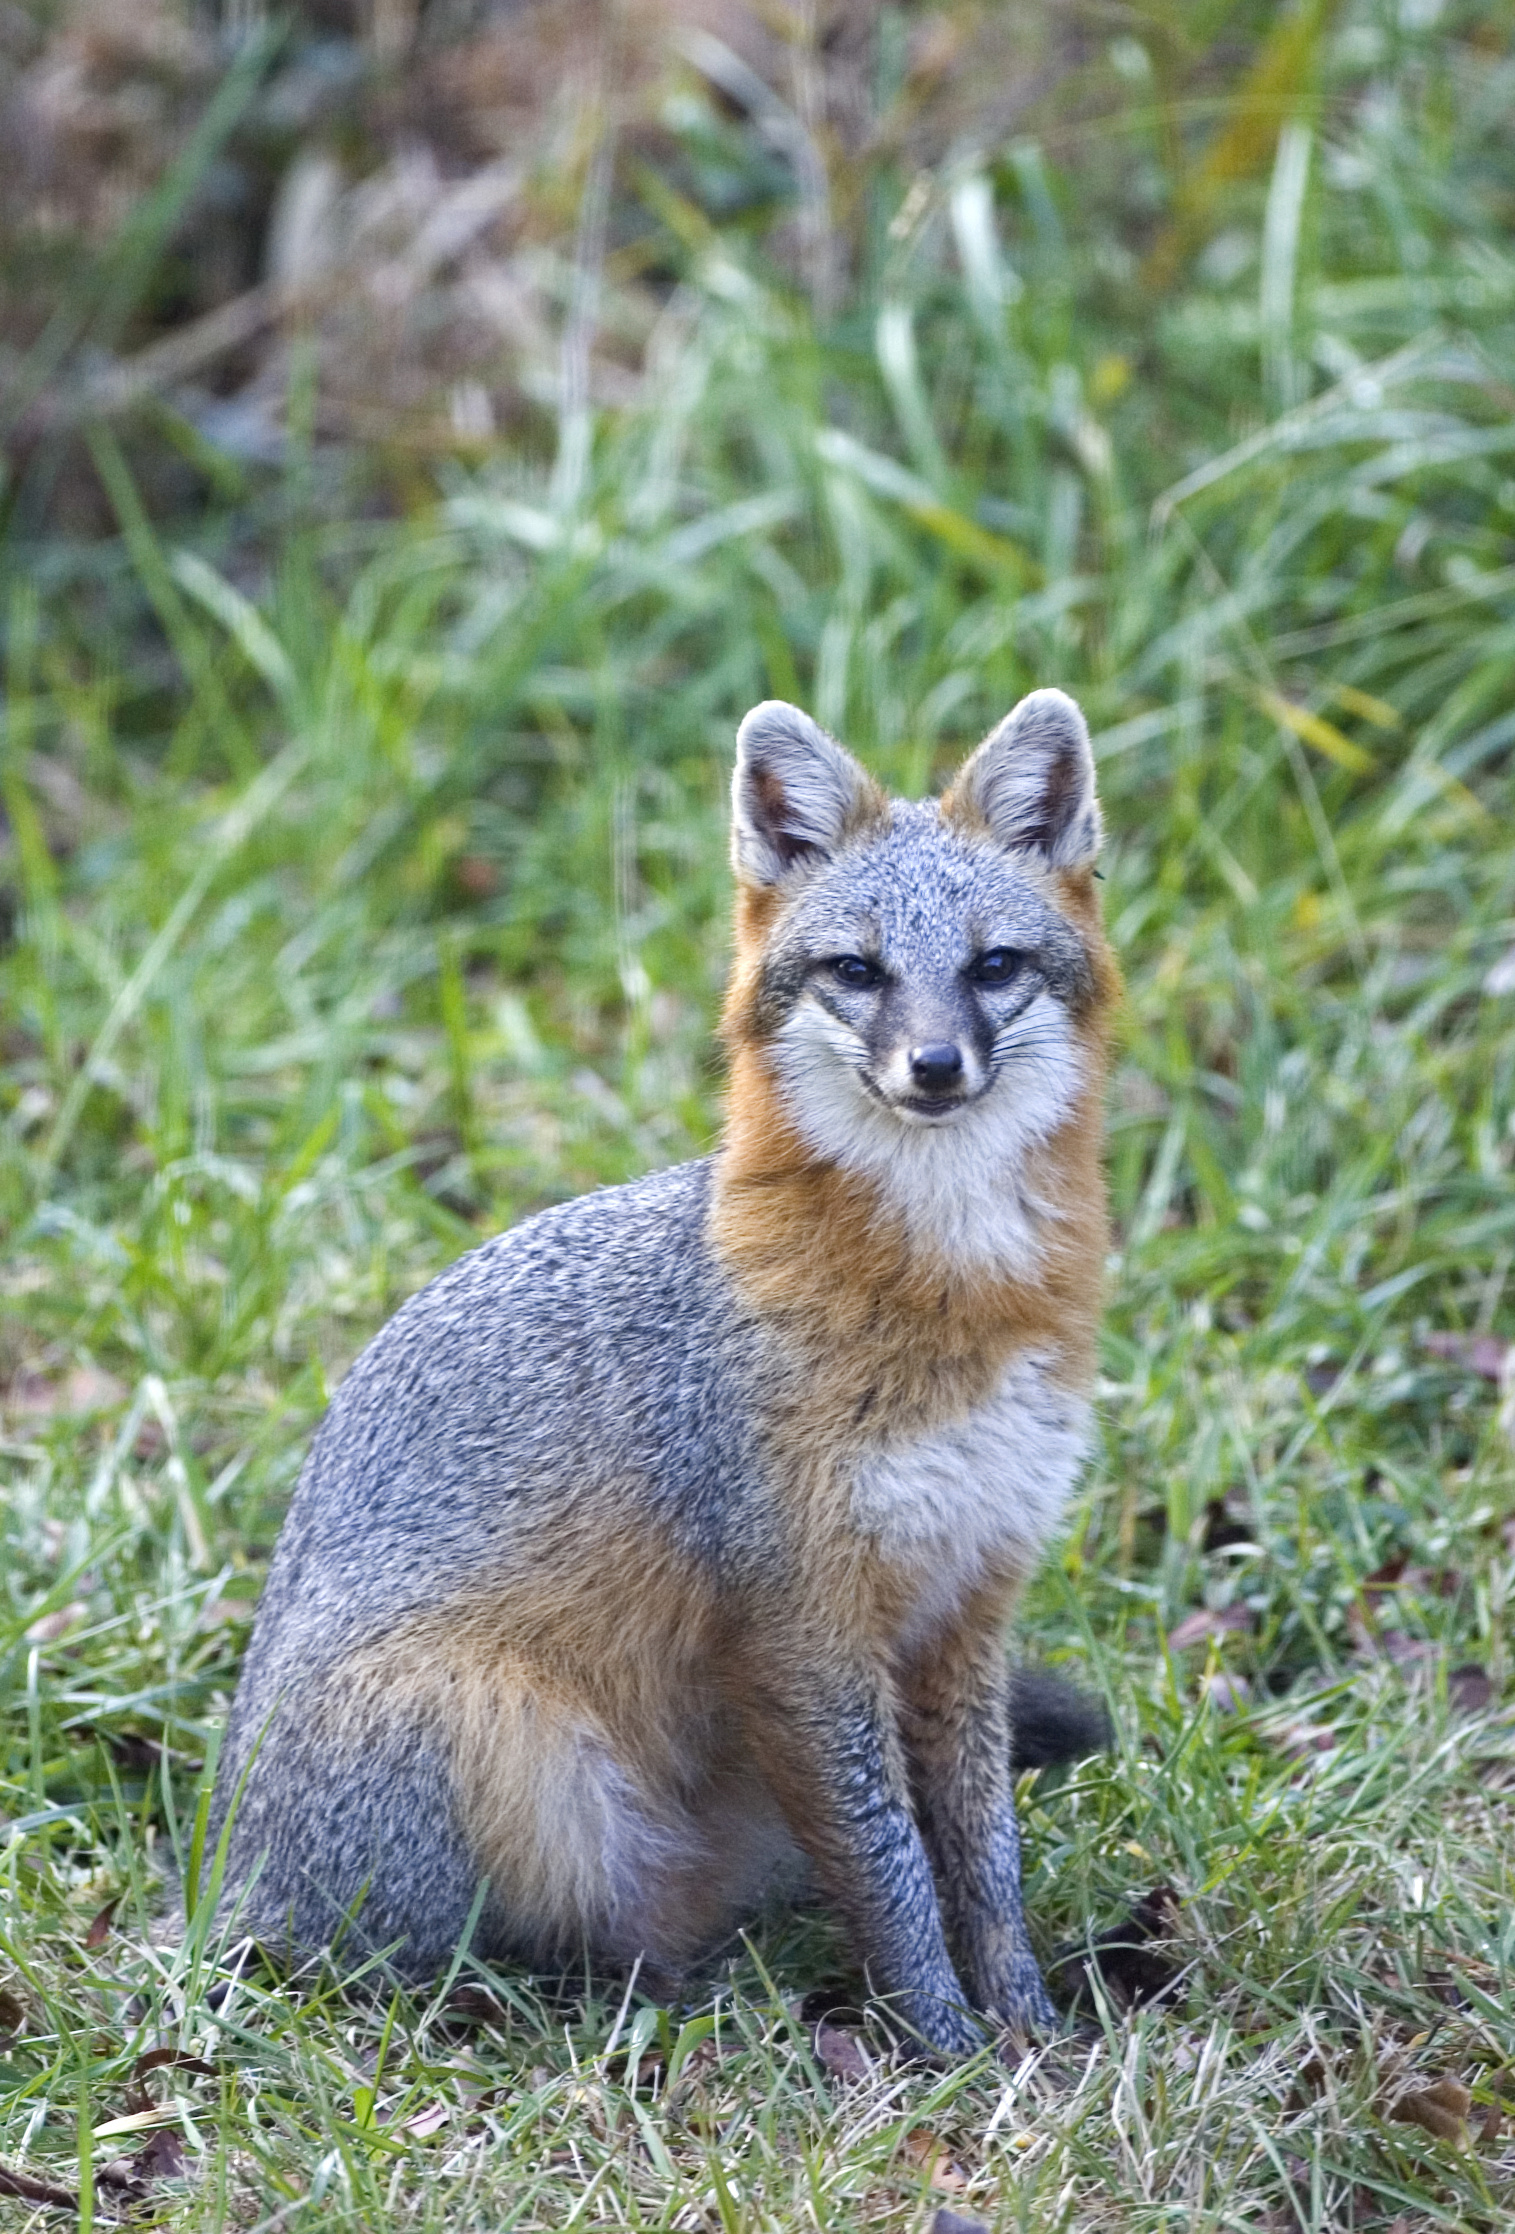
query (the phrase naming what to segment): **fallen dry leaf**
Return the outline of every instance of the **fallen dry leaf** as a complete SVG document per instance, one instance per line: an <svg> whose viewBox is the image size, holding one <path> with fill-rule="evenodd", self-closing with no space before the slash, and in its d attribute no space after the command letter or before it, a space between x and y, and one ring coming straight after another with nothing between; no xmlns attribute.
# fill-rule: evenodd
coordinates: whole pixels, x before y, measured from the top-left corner
<svg viewBox="0 0 1515 2234"><path fill-rule="evenodd" d="M133 2067L133 2078L139 2080L160 2069L182 2069L208 2076L216 2076L216 2067L209 2061L169 2047L161 2047L139 2055Z"/></svg>
<svg viewBox="0 0 1515 2234"><path fill-rule="evenodd" d="M0 2165L0 2195L10 2195L26 2201L72 2212L78 2212L79 2198L76 2192L24 2173Z"/></svg>
<svg viewBox="0 0 1515 2234"><path fill-rule="evenodd" d="M92 1919L86 1932L84 1942L86 1949L93 1951L103 1946L109 1937L120 1895L103 1904Z"/></svg>
<svg viewBox="0 0 1515 2234"><path fill-rule="evenodd" d="M1209 1704L1221 1713L1233 1713L1243 1710L1250 1701L1250 1687L1245 1678L1220 1669L1207 1678L1203 1685L1203 1693Z"/></svg>
<svg viewBox="0 0 1515 2234"><path fill-rule="evenodd" d="M1390 1593L1401 1592L1411 1595L1431 1595L1447 1598L1454 1597L1465 1579L1458 1570L1411 1564L1404 1553L1397 1553L1362 1580L1362 1592L1371 1604L1387 1599Z"/></svg>
<svg viewBox="0 0 1515 2234"><path fill-rule="evenodd" d="M84 1416L113 1408L126 1400L127 1387L112 1374L93 1367L78 1366L57 1380L35 1372L22 1373L12 1384L5 1397L5 1409L15 1416L37 1419L55 1416Z"/></svg>
<svg viewBox="0 0 1515 2234"><path fill-rule="evenodd" d="M37 1619L25 1631L26 1642L44 1646L56 1642L82 1623L87 1617L89 1609L84 1601L74 1601Z"/></svg>
<svg viewBox="0 0 1515 2234"><path fill-rule="evenodd" d="M991 2234L986 2221L961 2214L944 2206L937 2209L930 2223L929 2234Z"/></svg>
<svg viewBox="0 0 1515 2234"><path fill-rule="evenodd" d="M159 2048L144 2054L138 2058L133 2068L133 2079L140 2080L156 2070L172 2068L210 2077L217 2076L217 2066L206 2060L172 2048Z"/></svg>
<svg viewBox="0 0 1515 2234"><path fill-rule="evenodd" d="M446 2103L437 2101L403 2122L399 2130L415 2138L423 2138L439 2130L447 2121L450 2114Z"/></svg>
<svg viewBox="0 0 1515 2234"><path fill-rule="evenodd" d="M512 2099L511 2089L507 2086L493 2083L483 2073L473 2074L460 2071L458 2079L464 2112L469 2115L502 2106Z"/></svg>
<svg viewBox="0 0 1515 2234"><path fill-rule="evenodd" d="M1296 2072L1294 2086L1289 2097L1287 2106L1292 2115L1307 2108L1312 2098L1320 2091L1328 2075L1328 2066L1324 2057L1317 2051L1309 2056Z"/></svg>
<svg viewBox="0 0 1515 2234"><path fill-rule="evenodd" d="M867 2079L872 2069L870 2060L855 2033L823 2021L816 2026L813 2045L817 2059L832 2078L849 2081Z"/></svg>
<svg viewBox="0 0 1515 2234"><path fill-rule="evenodd" d="M471 2022L487 2024L503 2024L506 2020L506 2010L496 1997L486 1989L474 1984L466 1984L455 1988L449 1996L446 2004L447 2014Z"/></svg>
<svg viewBox="0 0 1515 2234"><path fill-rule="evenodd" d="M1161 1943L1171 1935L1182 1905L1174 1888L1162 1884L1137 1901L1125 1922L1098 1936L1090 1951L1071 1954L1059 1962L1054 1973L1054 1987L1074 2007L1091 1997L1096 1979L1116 2008L1125 2010L1170 1999L1181 1989L1182 1965Z"/></svg>
<svg viewBox="0 0 1515 2234"><path fill-rule="evenodd" d="M1169 1651L1176 1652L1225 1634L1248 1632L1255 1627L1255 1617L1249 1608L1235 1604L1221 1609L1200 1608L1181 1619L1169 1634L1167 1640Z"/></svg>
<svg viewBox="0 0 1515 2234"><path fill-rule="evenodd" d="M1494 1384L1501 1383L1512 1346L1505 1339L1488 1334L1474 1335L1452 1331L1432 1331L1423 1337L1421 1346L1428 1355L1441 1361L1464 1369Z"/></svg>
<svg viewBox="0 0 1515 2234"><path fill-rule="evenodd" d="M499 871L494 863L481 856L462 855L452 863L452 872L459 887L468 897L479 899L489 898L499 889L500 879Z"/></svg>
<svg viewBox="0 0 1515 2234"><path fill-rule="evenodd" d="M93 1736L108 1747L117 1766L133 1772L149 1773L164 1762L184 1770L187 1775L198 1775L204 1762L135 1732L102 1731L96 1725L80 1725L84 1733Z"/></svg>
<svg viewBox="0 0 1515 2234"><path fill-rule="evenodd" d="M1443 2076L1428 2087L1405 2092L1391 2106L1389 2114L1395 2121L1417 2124L1436 2138L1464 2146L1470 2139L1467 2121L1472 2105L1472 2095L1468 2088L1448 2076Z"/></svg>
<svg viewBox="0 0 1515 2234"><path fill-rule="evenodd" d="M1408 1562L1406 1554L1400 1553L1392 1556L1364 1579L1361 1586L1364 1594L1371 1600L1398 1586L1407 1569Z"/></svg>
<svg viewBox="0 0 1515 2234"><path fill-rule="evenodd" d="M1455 1968L1486 1991L1497 1993L1500 1987L1500 1972L1492 1965L1478 1957L1454 1950L1446 1950L1443 1959L1448 1965Z"/></svg>
<svg viewBox="0 0 1515 2234"><path fill-rule="evenodd" d="M1405 1554L1397 1554L1363 1580L1358 1595L1347 1611L1347 1627L1356 1655L1361 1658L1386 1658L1403 1667L1434 1657L1438 1648L1429 1641L1410 1637L1388 1613L1396 1594L1454 1596L1464 1580L1457 1571L1409 1565Z"/></svg>
<svg viewBox="0 0 1515 2234"><path fill-rule="evenodd" d="M720 2051L713 2037L707 2036L698 2042L687 2055L670 2090L672 2098L676 2100L686 2092L698 2090L705 2077L719 2066L721 2059Z"/></svg>
<svg viewBox="0 0 1515 2234"><path fill-rule="evenodd" d="M634 2092L645 2083L659 2084L666 2069L667 2059L661 2046L655 2042L639 2049L634 2060L630 2048L618 2048L611 2062L617 2068L618 2081Z"/></svg>
<svg viewBox="0 0 1515 2234"><path fill-rule="evenodd" d="M1438 1648L1428 1640L1412 1638L1399 1628L1384 1629L1379 1640L1382 1652L1397 1666L1411 1666L1436 1657Z"/></svg>
<svg viewBox="0 0 1515 2234"><path fill-rule="evenodd" d="M176 2126L164 2126L154 2133L141 2150L132 2155L116 2159L102 2169L98 2176L109 2184L144 2189L155 2181L185 2177L187 2159L182 2133Z"/></svg>
<svg viewBox="0 0 1515 2234"><path fill-rule="evenodd" d="M809 2029L824 2021L856 2030L862 2026L864 2018L853 1997L844 1986L839 1984L812 1989L800 2000L796 2014L800 2023Z"/></svg>
<svg viewBox="0 0 1515 2234"><path fill-rule="evenodd" d="M1469 1663L1452 1670L1447 1677L1448 1701L1458 1713L1471 1716L1486 1712L1496 1697L1495 1687L1486 1670L1479 1664Z"/></svg>
<svg viewBox="0 0 1515 2234"><path fill-rule="evenodd" d="M960 2194L966 2191L968 2180L962 2170L948 2155L945 2143L927 2128L917 2127L907 2132L901 2145L902 2154L918 2170L926 2173L929 2187L950 2194Z"/></svg>
<svg viewBox="0 0 1515 2234"><path fill-rule="evenodd" d="M152 1463L162 1458L168 1450L168 1438L161 1421L152 1418L142 1420L132 1446L132 1456L144 1463Z"/></svg>

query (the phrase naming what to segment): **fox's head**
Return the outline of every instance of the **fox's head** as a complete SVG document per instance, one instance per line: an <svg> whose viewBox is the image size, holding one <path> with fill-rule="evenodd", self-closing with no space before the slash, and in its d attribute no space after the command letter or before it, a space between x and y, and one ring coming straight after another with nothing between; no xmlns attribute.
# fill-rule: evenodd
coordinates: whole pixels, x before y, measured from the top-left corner
<svg viewBox="0 0 1515 2234"><path fill-rule="evenodd" d="M957 1255L1021 1256L1035 1205L993 1207L1036 1144L1050 1138L1097 1090L1101 1015L1114 986L1091 879L1101 828L1087 728L1075 702L1050 688L1028 695L971 755L943 799L917 803L888 798L861 766L802 711L778 701L757 706L740 725L734 787L733 860L744 893L728 1035L759 1056L789 1121L813 1155L875 1180L912 1229L924 1226Z"/></svg>

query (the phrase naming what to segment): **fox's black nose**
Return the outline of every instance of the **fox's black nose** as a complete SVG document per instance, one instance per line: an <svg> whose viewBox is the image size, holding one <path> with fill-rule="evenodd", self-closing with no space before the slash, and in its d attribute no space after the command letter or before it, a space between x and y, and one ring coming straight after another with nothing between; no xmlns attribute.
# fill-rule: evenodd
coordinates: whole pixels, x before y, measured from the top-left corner
<svg viewBox="0 0 1515 2234"><path fill-rule="evenodd" d="M910 1069L915 1083L929 1091L942 1091L955 1085L963 1073L963 1057L959 1047L949 1043L931 1043L911 1050Z"/></svg>

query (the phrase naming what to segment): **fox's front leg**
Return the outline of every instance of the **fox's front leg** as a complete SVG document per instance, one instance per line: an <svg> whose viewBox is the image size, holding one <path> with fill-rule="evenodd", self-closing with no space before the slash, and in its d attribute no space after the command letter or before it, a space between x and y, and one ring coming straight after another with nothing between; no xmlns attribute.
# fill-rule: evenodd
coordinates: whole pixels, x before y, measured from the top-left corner
<svg viewBox="0 0 1515 2234"><path fill-rule="evenodd" d="M984 2044L948 1950L931 1869L914 1816L889 1687L882 1673L838 1656L835 1640L806 1649L790 1635L772 1640L739 1703L753 1751L797 1842L812 1859L824 1893L845 1919L872 1983L910 2028L944 2054L968 2055Z"/></svg>
<svg viewBox="0 0 1515 2234"><path fill-rule="evenodd" d="M903 1686L903 1724L913 1766L922 1831L936 1874L949 1933L968 1976L975 2006L1015 2030L1051 2030L1059 2023L1029 1942L1022 1899L1020 1841L1010 1764L1009 1675L997 1622L989 1621L940 1639L907 1671Z"/></svg>

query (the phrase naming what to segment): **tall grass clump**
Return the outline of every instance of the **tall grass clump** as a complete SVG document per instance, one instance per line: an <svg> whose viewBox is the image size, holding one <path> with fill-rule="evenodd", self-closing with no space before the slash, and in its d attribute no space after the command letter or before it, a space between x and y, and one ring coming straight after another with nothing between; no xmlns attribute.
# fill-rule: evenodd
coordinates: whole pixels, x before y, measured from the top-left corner
<svg viewBox="0 0 1515 2234"><path fill-rule="evenodd" d="M816 170L696 38L653 148L585 155L557 251L558 376L511 435L402 459L325 439L320 362L293 345L277 459L219 451L183 400L88 410L44 425L31 398L76 360L66 320L22 353L31 434L12 448L4 585L0 1376L5 1384L0 1643L0 2209L106 2218L149 2207L187 2226L923 2227L940 2203L1006 2228L1495 2228L1515 2202L1508 1596L1514 1550L1515 864L1508 838L1515 725L1515 22L1506 6L1168 11L1080 34L1063 89L1012 138L961 137L916 168L886 138L832 194L836 255L816 263ZM1105 1691L1121 1735L1111 1758L1025 1789L1030 1907L1047 1956L1087 1947L1159 1886L1177 1895L1162 1999L1129 2008L1112 1962L1076 2033L1012 2064L933 2073L818 2049L813 2016L865 1991L819 1917L771 1918L700 1999L676 2009L467 1968L429 1999L365 1978L222 1977L208 1902L175 1944L151 1920L196 1848L196 1811L277 1524L328 1390L381 1319L460 1249L548 1201L707 1149L720 1123L711 1031L725 951L724 797L736 719L758 697L798 698L906 792L928 790L1023 690L1053 681L1087 706L1110 833L1103 892L1128 991L1109 1125L1117 1232L1103 1360L1103 1455L1027 1610L1026 1647ZM639 380L611 406L590 374L646 272ZM882 86L905 18L869 16ZM267 55L223 77L226 132ZM58 493L88 484L95 525L75 532ZM168 191L136 236L168 254ZM192 493L165 503L165 444Z"/></svg>

